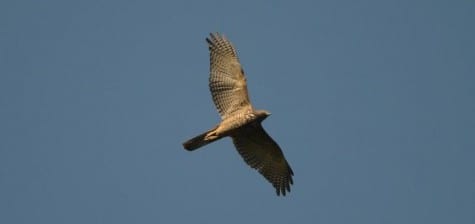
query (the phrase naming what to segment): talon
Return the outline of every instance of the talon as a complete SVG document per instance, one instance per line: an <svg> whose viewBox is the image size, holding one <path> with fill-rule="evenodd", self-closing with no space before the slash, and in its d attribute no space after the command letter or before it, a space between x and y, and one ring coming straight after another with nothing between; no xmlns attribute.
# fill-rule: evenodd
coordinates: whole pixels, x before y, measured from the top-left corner
<svg viewBox="0 0 475 224"><path fill-rule="evenodd" d="M217 138L218 136L217 137L216 132L210 132L212 133L208 133L205 137L204 139L207 140L212 140Z"/></svg>

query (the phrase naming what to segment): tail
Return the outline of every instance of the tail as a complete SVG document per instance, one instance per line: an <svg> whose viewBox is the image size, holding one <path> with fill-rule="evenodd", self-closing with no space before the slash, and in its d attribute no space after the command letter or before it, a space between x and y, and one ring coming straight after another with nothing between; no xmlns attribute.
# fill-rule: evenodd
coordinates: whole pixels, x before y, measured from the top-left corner
<svg viewBox="0 0 475 224"><path fill-rule="evenodd" d="M213 142L223 137L216 136L216 138L206 139L205 138L206 135L216 129L216 127L212 129L189 140L183 143L183 146L186 150L191 151L195 150L203 146Z"/></svg>

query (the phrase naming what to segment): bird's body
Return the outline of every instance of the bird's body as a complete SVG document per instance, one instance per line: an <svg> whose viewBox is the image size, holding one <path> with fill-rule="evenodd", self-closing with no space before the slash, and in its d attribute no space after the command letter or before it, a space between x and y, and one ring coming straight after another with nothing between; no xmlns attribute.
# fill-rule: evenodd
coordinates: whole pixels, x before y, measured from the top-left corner
<svg viewBox="0 0 475 224"><path fill-rule="evenodd" d="M229 136L233 136L235 132L239 132L241 127L254 123L259 123L271 114L264 110L258 111L247 110L242 113L236 113L233 115L229 116L212 129L194 138L189 140L183 144L185 149L190 151L198 148L215 141L223 137Z"/></svg>
<svg viewBox="0 0 475 224"><path fill-rule="evenodd" d="M277 144L263 129L261 122L271 114L264 110L255 110L252 106L249 99L245 75L238 59L236 50L226 38L216 33L211 35L207 40L210 52L210 72L209 85L213 100L222 118L221 123L208 131L193 138L183 143L184 148L190 151L194 150L224 137L231 137L236 148L245 161L253 168L258 170L276 189L276 193L285 195L288 190L290 193L290 186L293 182L292 178L293 172L286 160L280 148Z"/></svg>

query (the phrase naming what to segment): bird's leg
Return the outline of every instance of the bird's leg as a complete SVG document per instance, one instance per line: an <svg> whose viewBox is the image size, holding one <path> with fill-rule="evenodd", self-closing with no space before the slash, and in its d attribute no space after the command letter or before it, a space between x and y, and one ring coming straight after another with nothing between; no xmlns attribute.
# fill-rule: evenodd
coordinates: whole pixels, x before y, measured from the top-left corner
<svg viewBox="0 0 475 224"><path fill-rule="evenodd" d="M219 138L219 136L216 130L217 129L213 130L206 134L207 135L203 138L207 141L209 141Z"/></svg>

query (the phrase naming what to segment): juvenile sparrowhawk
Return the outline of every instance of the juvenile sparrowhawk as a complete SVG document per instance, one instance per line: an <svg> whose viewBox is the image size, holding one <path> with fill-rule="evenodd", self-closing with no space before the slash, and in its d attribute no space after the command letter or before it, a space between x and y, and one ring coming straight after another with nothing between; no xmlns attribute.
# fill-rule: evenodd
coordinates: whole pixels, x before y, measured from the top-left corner
<svg viewBox="0 0 475 224"><path fill-rule="evenodd" d="M264 110L255 110L251 104L249 99L245 75L238 58L236 50L228 39L218 33L210 34L206 40L208 44L210 53L210 69L209 86L213 100L222 119L220 123L210 130L187 141L183 145L185 149L191 151L199 148L205 145L227 136L231 137L236 148L247 164L258 171L275 187L277 195L281 194L285 196L286 192L290 192L290 185L293 184L293 172L285 158L282 151L279 146L266 132L260 123L271 114Z"/></svg>

